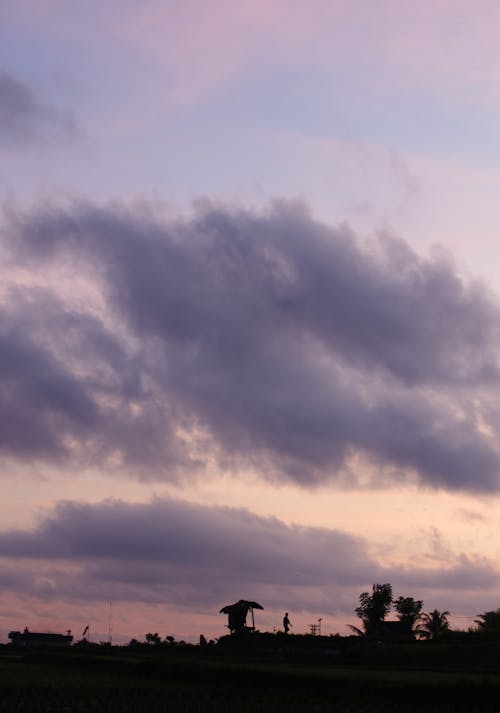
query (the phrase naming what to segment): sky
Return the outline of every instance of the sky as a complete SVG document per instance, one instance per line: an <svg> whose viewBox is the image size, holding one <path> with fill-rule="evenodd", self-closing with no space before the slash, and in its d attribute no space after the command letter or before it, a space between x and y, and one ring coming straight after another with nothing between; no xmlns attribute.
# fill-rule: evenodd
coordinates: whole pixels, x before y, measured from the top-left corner
<svg viewBox="0 0 500 713"><path fill-rule="evenodd" d="M81 632L89 624L91 638L122 643L154 631L190 641L226 634L222 607L243 597L263 604L255 620L259 630L278 630L286 610L298 634L321 618L324 633L347 633L360 595L374 583L391 582L395 594L424 600L424 610L449 609L454 627L468 628L478 613L500 607L500 407L500 256L498 191L500 187L500 5L488 0L434 0L430 2L338 0L153 0L133 1L4 0L0 5L0 465L2 484L0 528L0 641L13 629Z"/></svg>

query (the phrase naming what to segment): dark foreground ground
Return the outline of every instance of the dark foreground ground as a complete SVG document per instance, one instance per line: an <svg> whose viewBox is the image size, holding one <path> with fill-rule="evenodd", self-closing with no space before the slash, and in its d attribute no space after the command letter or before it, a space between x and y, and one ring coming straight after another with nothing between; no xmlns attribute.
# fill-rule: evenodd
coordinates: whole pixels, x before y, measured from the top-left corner
<svg viewBox="0 0 500 713"><path fill-rule="evenodd" d="M185 647L73 647L69 650L18 652L7 646L0 648L0 712L74 713L87 711L137 713L144 711L201 712L230 712L327 711L347 713L402 712L461 712L500 711L500 640L481 640L465 642L398 644L331 638L311 644L306 637L290 637L285 640L261 638L247 645L229 641L215 648Z"/></svg>

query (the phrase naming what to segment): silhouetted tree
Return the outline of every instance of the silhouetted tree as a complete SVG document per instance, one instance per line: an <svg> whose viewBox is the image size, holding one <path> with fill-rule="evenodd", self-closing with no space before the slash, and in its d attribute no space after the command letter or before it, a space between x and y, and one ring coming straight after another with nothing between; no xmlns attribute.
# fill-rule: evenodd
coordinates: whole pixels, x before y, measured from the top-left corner
<svg viewBox="0 0 500 713"><path fill-rule="evenodd" d="M408 628L408 632L412 632L419 617L422 609L423 604L423 600L416 600L412 597L400 597L394 601L394 608L398 615L398 619Z"/></svg>
<svg viewBox="0 0 500 713"><path fill-rule="evenodd" d="M478 619L474 620L477 625L479 630L484 631L500 631L500 609L497 609L493 611L488 611L478 615Z"/></svg>
<svg viewBox="0 0 500 713"><path fill-rule="evenodd" d="M149 633L148 632L145 636L145 640L147 644L152 645L160 645L161 643L161 638L157 632L153 633L155 634Z"/></svg>
<svg viewBox="0 0 500 713"><path fill-rule="evenodd" d="M450 614L450 612L446 610L442 612L436 609L432 611L421 615L419 621L418 634L423 638L434 640L438 638L447 631L451 629L447 618Z"/></svg>
<svg viewBox="0 0 500 713"><path fill-rule="evenodd" d="M364 632L354 627L350 627L359 634L376 635L379 631L382 623L390 610L392 602L392 586L388 583L383 584L374 584L372 587L372 593L364 592L359 597L360 604L355 610L356 615L362 620Z"/></svg>

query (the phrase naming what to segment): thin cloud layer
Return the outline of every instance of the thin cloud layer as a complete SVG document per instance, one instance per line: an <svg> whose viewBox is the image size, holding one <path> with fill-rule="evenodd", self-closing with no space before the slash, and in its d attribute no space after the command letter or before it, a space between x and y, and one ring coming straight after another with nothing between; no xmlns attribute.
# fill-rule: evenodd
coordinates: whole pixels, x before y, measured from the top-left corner
<svg viewBox="0 0 500 713"><path fill-rule="evenodd" d="M49 599L93 601L112 597L117 601L169 602L178 606L215 611L232 598L251 597L277 609L286 602L296 610L313 610L318 607L329 614L341 611L351 615L360 591L375 581L390 581L403 592L418 596L458 589L469 593L498 585L499 575L487 563L458 558L445 568L429 569L414 567L410 569L383 567L368 554L368 542L336 529L290 526L275 518L259 517L245 510L195 505L183 501L159 499L147 504L108 501L91 505L63 502L31 531L13 531L0 533L0 554L5 588L13 590L22 583L24 594Z"/></svg>
<svg viewBox="0 0 500 713"><path fill-rule="evenodd" d="M493 397L498 387L499 308L481 286L464 282L446 259L423 259L400 239L384 237L372 244L361 244L347 226L329 228L314 221L301 204L278 203L264 214L205 204L188 220L159 221L152 209L128 210L80 204L66 210L45 206L30 214L11 214L4 230L4 244L10 248L14 265L37 271L55 268L87 275L90 288L99 290L105 306L101 314L80 305L78 314L58 289L40 299L30 288L13 293L2 317L5 337L19 351L6 358L4 379L21 393L19 419L33 420L35 403L53 451L69 458L83 451L96 462L134 468L147 478L172 478L187 470L251 468L272 479L287 479L308 486L339 478L355 485L358 476L350 466L359 454L380 480L411 478L432 487L478 491L498 490L499 456L495 443L498 419ZM46 457L44 450L17 443L15 431L3 446L17 457ZM25 364L31 379L15 371ZM0 405L7 412L13 398ZM25 331L22 324L38 325Z"/></svg>
<svg viewBox="0 0 500 713"><path fill-rule="evenodd" d="M25 141L37 141L55 138L59 136L66 137L73 135L76 130L76 125L71 116L45 104L39 100L31 88L0 68L0 143L7 143Z"/></svg>

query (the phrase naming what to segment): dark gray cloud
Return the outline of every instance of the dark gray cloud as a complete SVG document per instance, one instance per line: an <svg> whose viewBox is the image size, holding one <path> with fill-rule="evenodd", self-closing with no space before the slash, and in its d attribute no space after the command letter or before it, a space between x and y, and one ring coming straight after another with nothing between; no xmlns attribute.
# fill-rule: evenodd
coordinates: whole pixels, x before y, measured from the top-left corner
<svg viewBox="0 0 500 713"><path fill-rule="evenodd" d="M29 140L43 140L64 136L68 137L74 135L76 131L76 123L70 115L40 101L30 87L13 77L4 70L0 69L0 143L8 143Z"/></svg>
<svg viewBox="0 0 500 713"><path fill-rule="evenodd" d="M172 478L178 462L182 462L183 471L192 467L190 456L174 438L169 427L168 404L159 404L149 384L143 382L143 365L140 355L128 346L122 337L106 328L100 319L91 314L69 310L47 290L33 289L13 290L0 313L0 416L3 424L0 436L0 449L7 457L86 465L107 465L111 468L126 464L134 467L139 474L146 474L144 468L161 460L167 451Z"/></svg>
<svg viewBox="0 0 500 713"><path fill-rule="evenodd" d="M80 271L103 293L107 315L69 314L63 296L53 296L37 309L44 334L29 332L34 375L41 342L61 371L61 392L68 392L67 412L87 416L70 429L74 440L86 444L87 453L137 467L141 462L151 477L173 477L186 463L192 469L209 461L230 470L251 466L269 478L286 478L307 486L340 477L355 484L357 475L348 469L352 455L361 454L384 480L414 478L429 486L488 492L499 488L499 454L493 437L499 427L492 396L498 387L499 308L482 286L465 283L443 258L421 258L401 240L385 237L371 244L361 244L347 227L328 228L314 221L299 204L277 203L265 214L204 204L190 219L161 222L151 209L98 208L85 203L66 210L45 206L28 215L11 212L3 234L14 260L37 271L55 265ZM72 353L58 351L67 331L75 341ZM31 308L17 306L21 324ZM34 395L28 393L22 405L28 409Z"/></svg>
<svg viewBox="0 0 500 713"><path fill-rule="evenodd" d="M214 612L228 600L249 596L267 606L279 608L286 602L296 610L319 610L329 614L342 611L351 616L360 592L376 581L391 581L398 593L431 599L435 592L476 592L499 585L499 576L488 563L460 557L439 569L383 567L368 552L370 543L339 530L314 527L289 526L277 519L259 517L245 510L194 505L183 501L159 499L147 504L108 501L92 505L62 503L32 531L13 531L0 533L0 557L3 563L4 587L11 590L22 583L24 593L41 597L89 601L112 598L117 601L167 602L179 606L204 608Z"/></svg>

